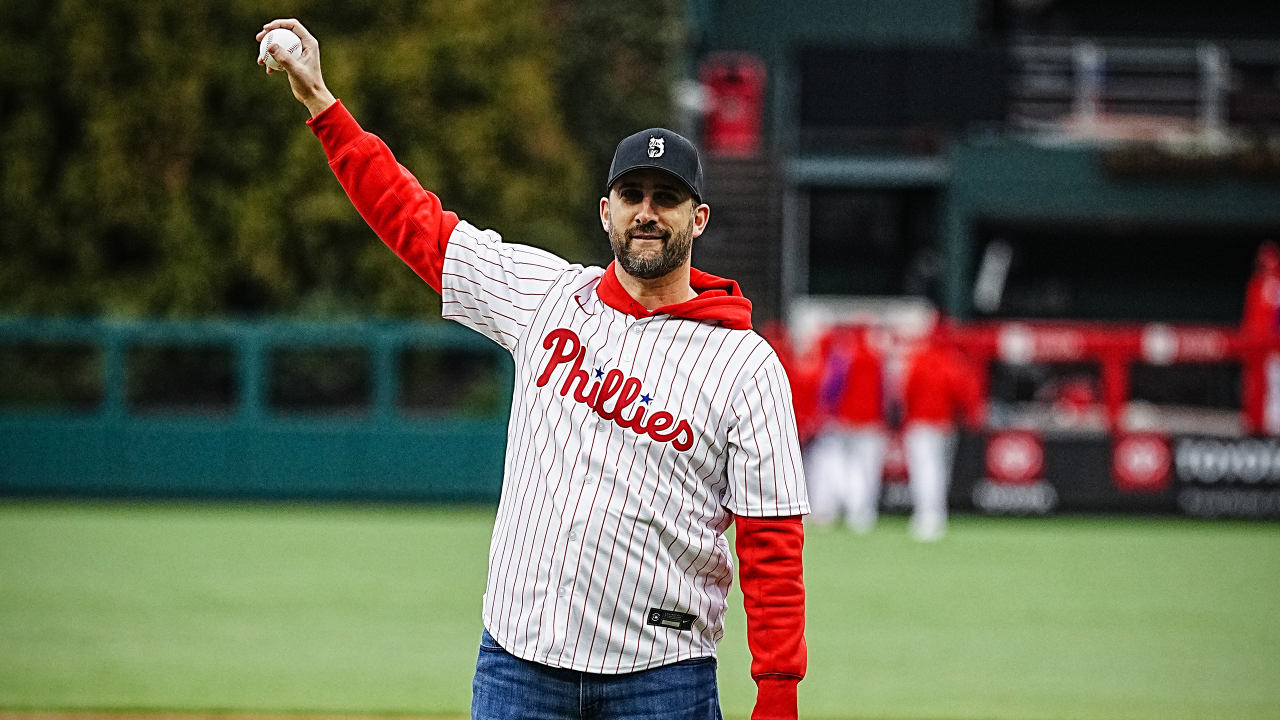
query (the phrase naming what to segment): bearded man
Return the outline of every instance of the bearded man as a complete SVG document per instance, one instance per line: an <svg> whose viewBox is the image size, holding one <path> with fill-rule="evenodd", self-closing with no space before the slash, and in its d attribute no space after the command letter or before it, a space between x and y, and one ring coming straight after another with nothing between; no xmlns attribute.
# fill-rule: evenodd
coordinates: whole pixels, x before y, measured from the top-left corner
<svg viewBox="0 0 1280 720"><path fill-rule="evenodd" d="M336 176L361 214L383 241L443 297L443 315L481 333L513 354L516 370L502 491L490 550L480 649L473 684L473 719L720 719L715 657L734 568L725 532L734 523L757 695L753 718L797 718L796 690L806 666L801 516L809 510L787 377L769 345L751 329L750 304L734 283L691 268L690 248L710 220L697 149L683 137L660 127L632 135L619 143L598 209L616 258L608 268L584 267L463 222L400 165L380 138L364 131L323 83L317 40L291 18L266 24L258 39L274 28L291 28L303 41L297 59L275 44L267 50L283 67Z"/></svg>

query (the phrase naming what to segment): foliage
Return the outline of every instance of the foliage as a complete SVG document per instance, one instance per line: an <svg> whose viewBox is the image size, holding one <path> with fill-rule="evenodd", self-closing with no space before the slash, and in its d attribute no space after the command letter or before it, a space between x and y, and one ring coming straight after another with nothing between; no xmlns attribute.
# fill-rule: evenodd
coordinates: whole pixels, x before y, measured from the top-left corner
<svg viewBox="0 0 1280 720"><path fill-rule="evenodd" d="M622 138L650 127L668 126L672 119L670 87L676 78L678 56L686 44L683 1L675 0L652 0L646 3L594 2L587 0L552 0L550 18L563 53L557 76L566 126L585 156L590 198L600 197L615 147ZM611 257L599 226L597 202L575 207L574 219L582 235L591 239L587 250L594 262L607 262Z"/></svg>
<svg viewBox="0 0 1280 720"><path fill-rule="evenodd" d="M592 33L619 29L602 20L616 3L565 2L549 7L546 0L240 0L224 3L211 0L0 0L0 246L0 311L12 313L195 316L273 312L330 317L362 313L434 316L439 300L373 236L342 193L282 76L265 76L255 62L257 29L273 16L298 16L319 39L328 84L366 128L384 138L405 165L450 208L476 224L581 261L588 243L600 245L598 226L589 236L582 208L594 214L600 148L665 113L666 73L655 71L638 80L625 75L627 67L662 67L667 45L640 45L636 51L595 67L601 53L630 37L626 33L596 45ZM627 97L639 103L596 112ZM593 87L598 82L622 83L617 91Z"/></svg>

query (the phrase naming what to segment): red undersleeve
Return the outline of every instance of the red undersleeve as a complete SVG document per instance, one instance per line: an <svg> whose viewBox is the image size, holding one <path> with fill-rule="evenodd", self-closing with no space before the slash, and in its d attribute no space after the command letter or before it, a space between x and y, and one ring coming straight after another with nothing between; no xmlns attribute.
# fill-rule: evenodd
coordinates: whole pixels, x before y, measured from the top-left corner
<svg viewBox="0 0 1280 720"><path fill-rule="evenodd" d="M797 717L796 688L807 667L807 650L804 638L804 591L802 566L803 526L800 516L777 518L736 517L736 547L740 564L739 575L746 610L748 643L752 655L751 674L759 688L752 720L771 720Z"/></svg>
<svg viewBox="0 0 1280 720"><path fill-rule="evenodd" d="M424 189L410 172L398 163L386 145L376 136L363 130L338 100L307 123L322 143L332 170L359 213L381 239L428 284L439 293L442 289L442 271L447 243L459 220L456 214L443 209L438 198Z"/></svg>

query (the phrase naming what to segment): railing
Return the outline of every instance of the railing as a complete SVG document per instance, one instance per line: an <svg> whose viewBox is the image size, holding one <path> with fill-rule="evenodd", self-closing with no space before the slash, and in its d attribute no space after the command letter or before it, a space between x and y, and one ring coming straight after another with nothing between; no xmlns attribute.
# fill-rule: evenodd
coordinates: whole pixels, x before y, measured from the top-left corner
<svg viewBox="0 0 1280 720"><path fill-rule="evenodd" d="M496 345L453 324L242 322L121 322L9 320L0 325L0 407L0 493L12 496L51 495L167 497L332 498L493 501L499 493L513 370L510 357ZM172 358L203 358L184 379ZM205 386L183 396L183 383Z"/></svg>
<svg viewBox="0 0 1280 720"><path fill-rule="evenodd" d="M1231 70L1229 56L1223 47L1210 43L1155 46L1108 46L1082 39L1071 44L1025 44L1012 47L1012 60L1010 120L1014 125L1031 129L1052 130L1070 126L1072 133L1088 137L1128 136L1136 132L1151 135L1143 139L1159 139L1156 134L1193 131L1210 143L1221 143L1227 122L1227 98Z"/></svg>

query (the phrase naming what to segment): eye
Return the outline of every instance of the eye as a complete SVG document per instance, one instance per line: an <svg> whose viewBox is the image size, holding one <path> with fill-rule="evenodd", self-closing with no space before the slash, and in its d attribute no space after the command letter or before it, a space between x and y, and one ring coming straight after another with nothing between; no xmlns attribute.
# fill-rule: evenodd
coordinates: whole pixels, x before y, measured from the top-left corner
<svg viewBox="0 0 1280 720"><path fill-rule="evenodd" d="M639 203L643 198L643 194L637 188L625 188L619 191L619 195L626 203Z"/></svg>

